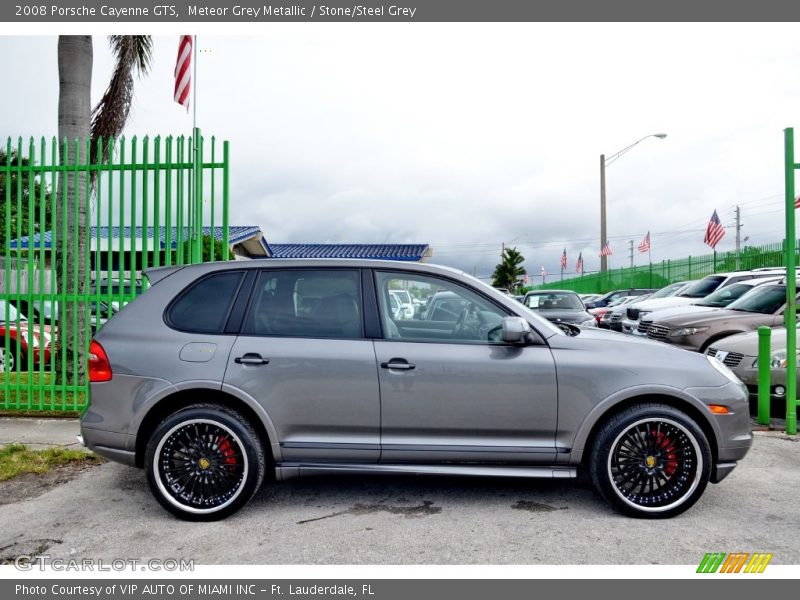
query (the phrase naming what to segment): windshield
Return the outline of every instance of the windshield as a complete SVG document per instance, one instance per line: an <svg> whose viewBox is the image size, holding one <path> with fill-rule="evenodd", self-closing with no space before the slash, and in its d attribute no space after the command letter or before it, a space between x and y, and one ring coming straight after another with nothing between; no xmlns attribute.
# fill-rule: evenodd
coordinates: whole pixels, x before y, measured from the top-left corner
<svg viewBox="0 0 800 600"><path fill-rule="evenodd" d="M622 296L615 298L608 303L606 307L613 307L629 303L633 297L627 296Z"/></svg>
<svg viewBox="0 0 800 600"><path fill-rule="evenodd" d="M774 314L785 304L786 296L786 287L783 285L763 285L753 289L739 299L729 305L727 308L733 310L766 314Z"/></svg>
<svg viewBox="0 0 800 600"><path fill-rule="evenodd" d="M525 305L529 308L539 310L546 310L550 309L561 310L584 310L583 304L579 297L574 293L560 292L548 292L537 294L529 294L525 299Z"/></svg>
<svg viewBox="0 0 800 600"><path fill-rule="evenodd" d="M749 285L742 283L736 283L720 289L719 289L705 297L702 301L695 303L697 306L701 306L721 308L727 306L748 292L754 289L753 285Z"/></svg>
<svg viewBox="0 0 800 600"><path fill-rule="evenodd" d="M676 292L686 285L685 283L681 282L679 283L671 284L653 293L649 298L651 299L655 299L667 297L674 295Z"/></svg>
<svg viewBox="0 0 800 600"><path fill-rule="evenodd" d="M725 276L708 276L690 286L678 295L681 297L698 298L703 298L718 288L721 283L725 280Z"/></svg>
<svg viewBox="0 0 800 600"><path fill-rule="evenodd" d="M0 301L0 322L11 322L19 320L22 321L26 320L25 316L18 312L14 306L4 301Z"/></svg>

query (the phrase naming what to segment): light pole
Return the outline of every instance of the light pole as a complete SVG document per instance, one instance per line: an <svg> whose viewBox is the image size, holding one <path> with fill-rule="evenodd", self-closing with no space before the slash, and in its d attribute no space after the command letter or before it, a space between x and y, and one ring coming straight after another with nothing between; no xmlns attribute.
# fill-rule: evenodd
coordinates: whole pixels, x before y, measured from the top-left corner
<svg viewBox="0 0 800 600"><path fill-rule="evenodd" d="M600 160L600 198L601 202L600 211L601 226L600 237L600 248L601 252L607 240L606 217L606 196L605 173L606 167L618 159L641 142L651 137L662 139L667 137L667 133L658 133L645 136L612 155L607 158L601 153ZM607 272L607 256L601 254L601 262L600 269L601 273Z"/></svg>

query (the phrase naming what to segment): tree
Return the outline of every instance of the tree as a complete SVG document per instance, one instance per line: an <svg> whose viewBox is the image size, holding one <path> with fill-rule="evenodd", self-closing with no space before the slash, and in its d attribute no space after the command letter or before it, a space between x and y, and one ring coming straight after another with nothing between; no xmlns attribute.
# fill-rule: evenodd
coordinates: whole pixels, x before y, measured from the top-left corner
<svg viewBox="0 0 800 600"><path fill-rule="evenodd" d="M510 292L517 286L519 277L526 274L525 268L521 266L525 259L515 247L513 248L505 248L501 257L501 261L496 267L493 274L493 286L507 288Z"/></svg>
<svg viewBox="0 0 800 600"><path fill-rule="evenodd" d="M9 199L8 205L11 227L10 226L11 239L52 229L52 212L51 191L41 179L35 176L31 177L30 173L24 169L32 163L29 158L18 156L16 150L12 150L10 155L0 148L0 165L7 165L11 169L7 176L5 170L0 171L0 246L5 254L6 244L10 241L6 237L6 199ZM44 206L44 223L41 223L40 210ZM18 176L17 169L22 166L22 176ZM30 214L31 198L33 199L33 214ZM18 196L18 189L22 192Z"/></svg>
<svg viewBox="0 0 800 600"><path fill-rule="evenodd" d="M59 95L58 118L59 157L61 165L86 164L87 144L89 139L89 154L93 162L107 160L109 153L108 140L119 136L128 117L133 95L133 72L145 73L149 63L152 44L150 36L110 36L111 48L116 60L115 68L109 85L98 105L92 111L90 95L93 60L92 36L60 36L58 44ZM85 270L87 247L86 223L87 217L86 188L94 182L94 171L90 182L86 171L68 172L59 173L58 194L59 206L63 203L62 192L70 206L77 204L77 210L57 211L55 242L57 246L57 267L56 272L58 289L81 298L85 293ZM82 303L68 303L59 312L58 343L62 350L56 357L57 383L80 384L85 380L86 357L82 334L86 329L85 308ZM58 235L66 230L69 236L77 236L77 245L60 242ZM66 363L66 381L62 381L62 367ZM79 335L73 335L76 327Z"/></svg>
<svg viewBox="0 0 800 600"><path fill-rule="evenodd" d="M212 262L212 257L211 252L212 242L214 251L213 258L214 261L222 261L223 257L224 243L220 240L218 240L209 235L202 236L202 262ZM191 248L195 241L192 240L186 240L183 245L183 257L190 256ZM173 264L177 264L177 257L173 251ZM229 260L235 260L233 253L229 253Z"/></svg>

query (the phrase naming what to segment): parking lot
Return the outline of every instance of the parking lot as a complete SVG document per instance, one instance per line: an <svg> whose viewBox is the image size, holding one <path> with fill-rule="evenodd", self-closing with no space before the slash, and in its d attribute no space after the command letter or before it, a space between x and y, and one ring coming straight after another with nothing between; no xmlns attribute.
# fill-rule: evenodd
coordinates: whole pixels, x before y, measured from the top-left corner
<svg viewBox="0 0 800 600"><path fill-rule="evenodd" d="M150 494L142 471L111 463L95 467L37 497L0 506L2 556L6 561L22 554L37 553L63 559L183 558L206 564L697 564L707 551L772 551L776 565L800 562L795 523L800 486L796 468L800 461L800 443L777 432L758 432L752 452L724 482L710 486L697 505L684 514L667 521L634 520L616 514L585 483L561 481L419 477L312 478L267 485L242 511L225 521L205 524L181 522L164 511Z"/></svg>

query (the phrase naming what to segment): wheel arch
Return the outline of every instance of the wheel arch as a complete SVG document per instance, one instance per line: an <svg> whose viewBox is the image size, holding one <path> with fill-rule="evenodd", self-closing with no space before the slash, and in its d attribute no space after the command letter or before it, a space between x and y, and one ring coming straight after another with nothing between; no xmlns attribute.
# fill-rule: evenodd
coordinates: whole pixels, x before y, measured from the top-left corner
<svg viewBox="0 0 800 600"><path fill-rule="evenodd" d="M591 449L600 430L607 421L615 415L636 404L657 403L666 405L681 411L691 418L702 430L708 441L713 461L712 468L716 464L718 455L717 434L708 416L699 405L685 397L662 392L656 392L631 395L613 402L600 404L587 418L582 425L577 434L570 462L585 466L590 457Z"/></svg>
<svg viewBox="0 0 800 600"><path fill-rule="evenodd" d="M163 397L150 407L138 426L135 443L135 461L137 467L143 468L146 448L151 435L162 421L170 415L193 404L214 404L234 409L241 413L252 425L259 437L269 461L274 464L275 459L279 459L279 448L275 431L271 421L263 408L251 398L245 398L229 389L192 388L179 389Z"/></svg>

